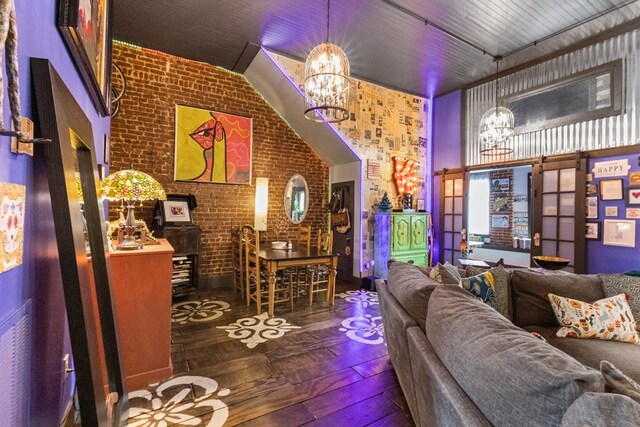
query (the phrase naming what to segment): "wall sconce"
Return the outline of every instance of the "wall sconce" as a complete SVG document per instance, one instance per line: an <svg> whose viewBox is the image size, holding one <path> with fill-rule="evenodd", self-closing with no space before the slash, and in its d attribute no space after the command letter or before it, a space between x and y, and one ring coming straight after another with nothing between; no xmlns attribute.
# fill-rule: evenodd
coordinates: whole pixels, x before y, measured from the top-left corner
<svg viewBox="0 0 640 427"><path fill-rule="evenodd" d="M267 229L268 196L268 178L256 178L255 207L255 214L254 227L256 231L266 231Z"/></svg>

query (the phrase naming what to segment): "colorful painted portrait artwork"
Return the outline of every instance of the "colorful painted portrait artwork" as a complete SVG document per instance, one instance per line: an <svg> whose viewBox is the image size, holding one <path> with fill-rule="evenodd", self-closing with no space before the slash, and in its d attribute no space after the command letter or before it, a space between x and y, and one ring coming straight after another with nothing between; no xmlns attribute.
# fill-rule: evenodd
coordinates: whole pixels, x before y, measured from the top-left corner
<svg viewBox="0 0 640 427"><path fill-rule="evenodd" d="M22 264L23 254L24 224L25 208L26 187L21 185L0 182L0 272L4 272Z"/></svg>
<svg viewBox="0 0 640 427"><path fill-rule="evenodd" d="M87 55L91 67L100 87L103 88L105 77L104 75L105 71L103 65L105 58L105 46L106 20L107 17L105 0L79 0L78 9L78 35L81 40Z"/></svg>
<svg viewBox="0 0 640 427"><path fill-rule="evenodd" d="M175 165L174 178L177 181L188 181L210 183L251 184L252 125L251 118L203 109L176 105Z"/></svg>

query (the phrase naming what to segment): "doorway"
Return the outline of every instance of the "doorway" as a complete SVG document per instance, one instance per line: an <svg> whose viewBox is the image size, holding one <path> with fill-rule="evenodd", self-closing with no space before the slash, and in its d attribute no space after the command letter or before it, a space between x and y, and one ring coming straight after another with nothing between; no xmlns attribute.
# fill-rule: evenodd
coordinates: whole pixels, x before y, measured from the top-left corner
<svg viewBox="0 0 640 427"><path fill-rule="evenodd" d="M353 215L358 213L354 213L354 181L333 183L331 187L331 193L340 198L340 209L344 208L348 211L350 226L348 229L332 225L333 237L333 253L339 253L337 271L337 278L349 282L353 280L354 238L354 219Z"/></svg>

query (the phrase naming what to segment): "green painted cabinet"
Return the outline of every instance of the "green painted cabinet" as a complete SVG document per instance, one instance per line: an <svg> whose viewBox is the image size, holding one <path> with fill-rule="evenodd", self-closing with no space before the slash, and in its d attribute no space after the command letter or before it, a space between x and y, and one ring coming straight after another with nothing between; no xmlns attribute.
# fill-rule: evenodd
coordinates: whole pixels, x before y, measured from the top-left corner
<svg viewBox="0 0 640 427"><path fill-rule="evenodd" d="M392 259L405 262L411 262L416 265L423 266L428 266L428 235L429 213L409 213L400 212L396 213L375 213L374 256L374 274L378 277L387 279L387 260Z"/></svg>

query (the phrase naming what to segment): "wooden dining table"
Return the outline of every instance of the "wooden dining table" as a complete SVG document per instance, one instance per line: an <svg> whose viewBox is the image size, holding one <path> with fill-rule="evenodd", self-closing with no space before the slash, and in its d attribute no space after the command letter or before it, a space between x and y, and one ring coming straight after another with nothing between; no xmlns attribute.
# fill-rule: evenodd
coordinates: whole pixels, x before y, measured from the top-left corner
<svg viewBox="0 0 640 427"><path fill-rule="evenodd" d="M308 250L306 246L296 244L290 249L274 249L270 247L270 243L266 243L259 253L260 262L265 268L268 273L268 313L269 317L273 317L275 294L275 287L277 271L291 267L311 266L318 265L327 265L329 272L327 302L332 306L334 301L338 254L327 251L320 250L315 247L310 247Z"/></svg>

